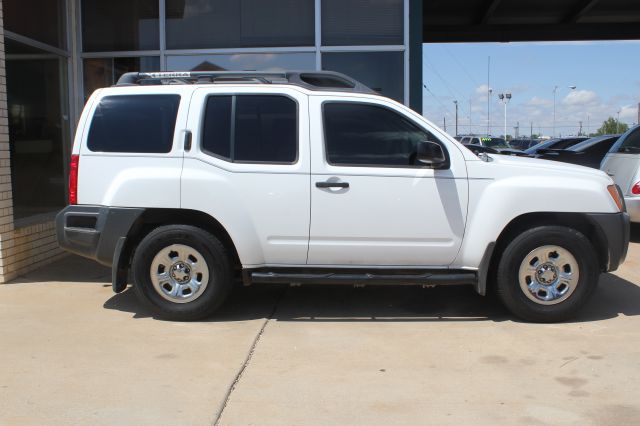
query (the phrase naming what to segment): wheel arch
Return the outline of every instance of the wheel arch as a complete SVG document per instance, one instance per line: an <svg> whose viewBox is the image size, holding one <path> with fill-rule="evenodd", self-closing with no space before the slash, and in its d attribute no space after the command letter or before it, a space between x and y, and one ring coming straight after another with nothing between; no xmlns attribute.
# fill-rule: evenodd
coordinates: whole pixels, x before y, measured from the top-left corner
<svg viewBox="0 0 640 426"><path fill-rule="evenodd" d="M478 292L483 295L491 288L495 280L498 263L503 252L512 239L525 230L540 226L563 226L577 230L584 235L591 243L597 256L599 269L605 272L609 261L609 254L607 248L607 240L601 228L591 221L587 214L579 213L549 212L534 212L520 215L511 220L503 229L496 240L488 246L484 256L490 259L485 266L485 272L481 266L479 273Z"/></svg>
<svg viewBox="0 0 640 426"><path fill-rule="evenodd" d="M227 230L218 220L207 214L196 210L180 209L163 209L151 208L145 210L132 225L120 253L117 264L112 265L115 269L113 285L116 292L122 291L126 285L122 280L126 280L136 248L145 236L160 226L173 225L191 225L205 230L219 239L231 255L231 260L234 270L241 270L241 263L236 246Z"/></svg>

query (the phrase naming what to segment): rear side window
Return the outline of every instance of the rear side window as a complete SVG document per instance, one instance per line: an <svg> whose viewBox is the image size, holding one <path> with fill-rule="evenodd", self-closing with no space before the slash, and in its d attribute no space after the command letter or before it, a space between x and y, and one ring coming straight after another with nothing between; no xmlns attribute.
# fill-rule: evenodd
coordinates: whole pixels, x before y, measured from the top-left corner
<svg viewBox="0 0 640 426"><path fill-rule="evenodd" d="M87 147L94 152L151 153L167 153L171 151L178 108L180 101L180 95L125 95L123 96L109 96L102 98L94 113L88 137Z"/></svg>
<svg viewBox="0 0 640 426"><path fill-rule="evenodd" d="M238 162L284 164L294 163L297 158L297 103L288 97L277 95L237 95L233 96L210 96L206 103L202 142L202 148L205 152L229 161Z"/></svg>

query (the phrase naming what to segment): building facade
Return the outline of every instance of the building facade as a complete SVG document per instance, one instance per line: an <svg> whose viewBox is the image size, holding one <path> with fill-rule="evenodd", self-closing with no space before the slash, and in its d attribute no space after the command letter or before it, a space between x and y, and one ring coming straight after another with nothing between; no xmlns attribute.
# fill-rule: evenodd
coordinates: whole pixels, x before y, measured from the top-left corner
<svg viewBox="0 0 640 426"><path fill-rule="evenodd" d="M85 101L95 89L114 84L122 73L131 71L298 70L332 70L348 74L381 93L420 111L422 98L422 1L409 0L0 0L0 176L0 282L5 282L21 274L55 260L63 255L55 240L53 218L67 201L67 171L74 129Z"/></svg>

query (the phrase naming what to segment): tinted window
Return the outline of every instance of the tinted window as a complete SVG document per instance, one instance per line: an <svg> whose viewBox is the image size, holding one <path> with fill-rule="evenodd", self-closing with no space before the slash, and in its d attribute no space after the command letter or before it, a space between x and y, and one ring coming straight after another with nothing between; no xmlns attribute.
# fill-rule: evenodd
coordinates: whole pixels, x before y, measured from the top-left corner
<svg viewBox="0 0 640 426"><path fill-rule="evenodd" d="M473 138L470 143L472 144L479 145L480 143L479 139L477 138Z"/></svg>
<svg viewBox="0 0 640 426"><path fill-rule="evenodd" d="M165 153L171 151L177 113L181 96L175 95L127 95L125 96L110 96L103 98L95 111L89 133L87 146L91 151L106 152Z"/></svg>
<svg viewBox="0 0 640 426"><path fill-rule="evenodd" d="M297 103L286 96L270 95L239 95L237 96L212 96L207 101L202 146L205 151L230 160L239 162L294 163L297 157Z"/></svg>
<svg viewBox="0 0 640 426"><path fill-rule="evenodd" d="M285 46L313 46L315 30L314 25L314 0L308 0L180 0L166 0L166 44L169 49L223 48Z"/></svg>
<svg viewBox="0 0 640 426"><path fill-rule="evenodd" d="M322 54L322 66L323 70L335 71L343 73L352 77L376 91L401 103L404 101L404 82L403 78L404 56L402 52L331 52Z"/></svg>
<svg viewBox="0 0 640 426"><path fill-rule="evenodd" d="M358 45L403 44L404 4L402 0L322 0L321 5L322 33L322 45Z"/></svg>
<svg viewBox="0 0 640 426"><path fill-rule="evenodd" d="M354 103L326 103L323 108L324 112L325 141L328 161L333 164L400 166L418 166L423 165L416 160L417 146L418 142L427 140L438 141L430 133L423 130L404 117L384 107Z"/></svg>
<svg viewBox="0 0 640 426"><path fill-rule="evenodd" d="M237 96L235 120L235 161L279 162L284 163L291 163L295 161L297 154L297 104L292 100L282 96Z"/></svg>
<svg viewBox="0 0 640 426"><path fill-rule="evenodd" d="M85 52L107 51L154 50L159 48L159 2L155 0L82 0L81 8L82 20L82 47Z"/></svg>
<svg viewBox="0 0 640 426"><path fill-rule="evenodd" d="M625 137L625 138L622 142L617 152L630 153L640 153L640 127L638 127Z"/></svg>
<svg viewBox="0 0 640 426"><path fill-rule="evenodd" d="M207 99L203 132L202 149L213 154L227 159L231 158L230 152L231 120L231 112L232 96L212 96Z"/></svg>

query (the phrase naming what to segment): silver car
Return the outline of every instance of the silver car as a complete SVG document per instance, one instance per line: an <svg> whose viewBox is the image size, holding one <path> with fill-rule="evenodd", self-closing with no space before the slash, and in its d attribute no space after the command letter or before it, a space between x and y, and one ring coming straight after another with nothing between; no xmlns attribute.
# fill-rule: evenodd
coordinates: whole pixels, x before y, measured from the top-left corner
<svg viewBox="0 0 640 426"><path fill-rule="evenodd" d="M640 223L640 125L632 128L622 135L609 151L602 161L600 169L604 171L611 176L623 192L628 212L632 222Z"/></svg>

